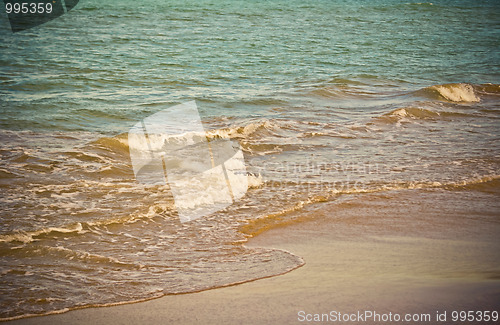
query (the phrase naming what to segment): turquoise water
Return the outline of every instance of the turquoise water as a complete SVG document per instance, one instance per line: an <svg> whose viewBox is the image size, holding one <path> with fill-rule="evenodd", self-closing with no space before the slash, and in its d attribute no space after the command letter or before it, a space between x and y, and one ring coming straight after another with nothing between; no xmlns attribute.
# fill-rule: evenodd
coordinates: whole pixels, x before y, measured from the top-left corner
<svg viewBox="0 0 500 325"><path fill-rule="evenodd" d="M296 219L305 206L369 192L426 188L444 191L481 186L496 192L500 173L500 50L499 1L438 1L419 3L383 0L377 1L112 1L82 1L70 13L39 27L12 35L4 14L0 39L0 221L0 294L0 318L21 317L77 307L127 302L175 293L197 291L282 273L303 264L300 258L282 251L246 249L241 243L269 225ZM245 198L223 211L188 224L179 224L169 189L165 186L146 186L136 183L130 162L126 133L135 123L167 107L196 99L205 128L215 135L237 140L243 149L251 186Z"/></svg>
<svg viewBox="0 0 500 325"><path fill-rule="evenodd" d="M363 79L370 85L385 84L403 90L415 90L436 84L466 82L477 84L499 82L499 4L495 1L441 1L417 4L383 0L379 1L253 1L144 1L139 5L134 1L83 1L76 10L41 27L18 34L3 32L1 43L2 89L2 129L89 130L108 133L124 131L133 121L156 110L152 105L158 102L171 104L194 98L204 103L208 115L235 114L234 106L241 107L245 116L250 113L272 115L260 102L293 101L290 96L311 86L329 83L346 83Z"/></svg>

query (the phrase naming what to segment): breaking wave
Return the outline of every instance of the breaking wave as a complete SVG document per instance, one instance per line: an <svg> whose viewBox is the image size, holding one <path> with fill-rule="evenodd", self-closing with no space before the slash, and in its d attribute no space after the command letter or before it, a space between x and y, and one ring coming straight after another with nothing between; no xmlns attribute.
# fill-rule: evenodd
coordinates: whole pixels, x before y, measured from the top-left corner
<svg viewBox="0 0 500 325"><path fill-rule="evenodd" d="M375 121L386 123L394 123L399 122L405 120L430 120L447 119L463 117L467 117L474 116L471 114L460 112L448 111L419 107L408 107L398 108L391 111L380 116L375 118Z"/></svg>
<svg viewBox="0 0 500 325"><path fill-rule="evenodd" d="M420 92L428 96L433 99L438 99L453 102L459 102L466 103L479 102L480 98L475 90L473 85L465 83L453 83L451 84L435 85L425 88Z"/></svg>

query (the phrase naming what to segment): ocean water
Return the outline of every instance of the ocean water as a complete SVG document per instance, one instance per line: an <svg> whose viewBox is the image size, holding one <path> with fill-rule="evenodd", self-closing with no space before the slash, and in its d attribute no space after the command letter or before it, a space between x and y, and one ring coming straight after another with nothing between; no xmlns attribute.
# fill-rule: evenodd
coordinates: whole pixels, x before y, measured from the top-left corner
<svg viewBox="0 0 500 325"><path fill-rule="evenodd" d="M0 33L0 319L9 319L64 311L76 308L140 301L165 295L199 291L244 282L287 272L305 263L300 257L280 250L245 248L244 241L267 228L301 220L302 209L367 193L427 189L439 192L480 190L498 196L500 187L500 5L498 1L444 1L422 2L381 0L367 1L228 1L103 1L82 0L71 12L40 27L13 34L5 28ZM242 146L250 188L244 197L226 209L188 223L179 222L169 186L139 184L135 179L129 156L127 133L135 123L168 107L195 99L209 137L233 139ZM499 212L487 217L497 223ZM8 26L2 11L2 27Z"/></svg>

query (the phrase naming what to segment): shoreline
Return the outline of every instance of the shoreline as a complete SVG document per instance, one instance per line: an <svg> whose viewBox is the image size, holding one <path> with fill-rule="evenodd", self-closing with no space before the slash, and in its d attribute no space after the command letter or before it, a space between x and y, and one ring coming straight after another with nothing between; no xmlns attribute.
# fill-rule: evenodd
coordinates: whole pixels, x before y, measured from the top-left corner
<svg viewBox="0 0 500 325"><path fill-rule="evenodd" d="M156 297L146 298L137 300L97 305L89 305L80 307L68 308L65 309L52 311L45 314L34 314L15 316L9 319L0 319L0 323L17 321L21 321L27 319L37 318L63 314L85 309L102 308L106 308L127 305L134 304L138 304L171 296L177 296L195 294L204 292L214 290L236 286L261 280L281 276L300 268L306 264L301 257L284 250L272 248L274 250L279 250L295 256L302 260L301 264L294 267L281 273L248 280L228 284L216 287L204 289L196 291L177 293L172 293L163 295ZM263 247L267 249L272 247Z"/></svg>
<svg viewBox="0 0 500 325"><path fill-rule="evenodd" d="M143 302L106 307L77 309L64 313L8 321L13 324L104 324L167 323L190 324L231 324L235 322L243 324L271 323L278 324L300 323L301 310L307 315L335 312L347 313L368 310L384 313L408 313L429 314L435 318L437 312L448 311L448 318L453 310L498 310L500 298L500 276L498 245L498 225L478 219L470 219L467 227L474 226L475 232L461 237L463 219L458 216L453 224L448 222L446 208L432 230L424 233L419 229L431 214L420 213L417 218L405 218L401 213L401 201L385 202L378 212L371 204L380 204L380 195L366 195L363 202L353 200L339 204L334 202L315 206L303 213L311 216L309 221L269 229L248 241L246 247L262 247L285 250L304 259L306 264L284 274L199 292L165 296ZM449 210L467 192L446 192ZM416 199L424 204L432 191L410 191L401 195L419 194ZM407 215L422 210L414 202L404 203ZM337 221L328 220L324 215L335 215ZM364 211L363 205L373 211L373 216ZM484 201L492 196L483 196Z"/></svg>

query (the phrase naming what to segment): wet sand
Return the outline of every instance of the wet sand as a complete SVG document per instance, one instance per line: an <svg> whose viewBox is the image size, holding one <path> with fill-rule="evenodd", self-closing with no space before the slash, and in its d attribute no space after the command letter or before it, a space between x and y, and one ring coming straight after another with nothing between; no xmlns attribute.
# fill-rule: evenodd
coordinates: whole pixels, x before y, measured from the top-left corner
<svg viewBox="0 0 500 325"><path fill-rule="evenodd" d="M370 311L382 314L424 314L430 314L432 324L451 324L451 312L465 310L500 310L500 266L498 208L495 201L496 193L466 191L460 192L407 191L393 194L366 194L348 201L319 204L301 211L304 221L266 230L248 242L247 247L271 247L287 250L305 259L305 266L283 275L242 284L198 293L169 296L141 303L101 308L86 308L62 314L22 319L10 323L17 324L277 324L308 323L300 320L318 314L353 313ZM447 311L447 322L436 322L436 313ZM358 320L350 323L379 324L391 322L366 319L364 323Z"/></svg>

